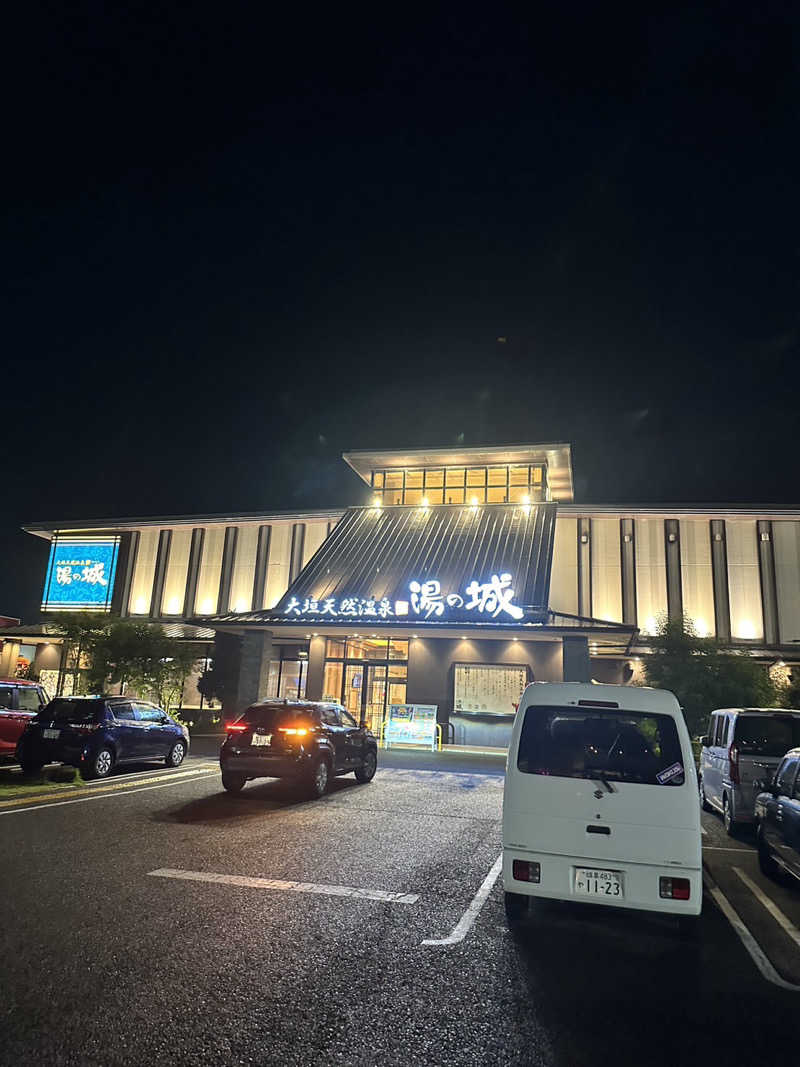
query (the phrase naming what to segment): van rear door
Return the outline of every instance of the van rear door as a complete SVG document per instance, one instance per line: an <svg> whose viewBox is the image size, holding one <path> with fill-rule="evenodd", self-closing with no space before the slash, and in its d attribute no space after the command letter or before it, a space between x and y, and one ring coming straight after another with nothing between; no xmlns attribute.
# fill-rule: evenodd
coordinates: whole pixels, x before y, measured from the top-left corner
<svg viewBox="0 0 800 1067"><path fill-rule="evenodd" d="M699 867L699 814L695 788L687 735L683 745L675 720L671 715L594 706L581 701L569 707L532 704L525 710L513 774L513 788L507 790L505 816L507 844L517 843L534 851L579 857L602 863L631 862Z"/></svg>
<svg viewBox="0 0 800 1067"><path fill-rule="evenodd" d="M755 800L754 780L771 779L786 752L800 745L800 714L775 712L745 712L737 717L732 743L736 750L741 797L746 811L752 816Z"/></svg>

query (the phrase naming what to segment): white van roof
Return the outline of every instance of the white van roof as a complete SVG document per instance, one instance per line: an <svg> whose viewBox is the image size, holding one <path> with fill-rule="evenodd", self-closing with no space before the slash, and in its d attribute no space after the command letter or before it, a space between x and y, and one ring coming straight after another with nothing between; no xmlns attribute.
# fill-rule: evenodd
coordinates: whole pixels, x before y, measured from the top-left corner
<svg viewBox="0 0 800 1067"><path fill-rule="evenodd" d="M584 706L600 709L604 706L630 711L643 711L669 715L682 719L679 702L671 692L648 687L574 682L551 683L547 682L534 682L527 686L522 698L521 707L533 705Z"/></svg>
<svg viewBox="0 0 800 1067"><path fill-rule="evenodd" d="M772 707L766 708L749 707L745 708L726 708L716 709L710 714L727 714L731 713L742 714L761 714L800 715L800 709Z"/></svg>

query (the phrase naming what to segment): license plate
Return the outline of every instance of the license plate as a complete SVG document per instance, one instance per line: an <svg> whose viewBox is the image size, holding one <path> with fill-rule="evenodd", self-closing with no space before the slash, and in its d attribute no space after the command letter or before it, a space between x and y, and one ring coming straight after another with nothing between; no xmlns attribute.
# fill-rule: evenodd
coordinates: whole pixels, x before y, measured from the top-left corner
<svg viewBox="0 0 800 1067"><path fill-rule="evenodd" d="M593 869L576 868L575 875L574 890L576 894L600 897L611 900L624 898L622 873L613 871Z"/></svg>
<svg viewBox="0 0 800 1067"><path fill-rule="evenodd" d="M48 739L57 739L60 735L60 729L51 729L43 729L42 734L43 738Z"/></svg>
<svg viewBox="0 0 800 1067"><path fill-rule="evenodd" d="M272 734L263 735L257 734L253 734L251 738L251 746L271 746Z"/></svg>

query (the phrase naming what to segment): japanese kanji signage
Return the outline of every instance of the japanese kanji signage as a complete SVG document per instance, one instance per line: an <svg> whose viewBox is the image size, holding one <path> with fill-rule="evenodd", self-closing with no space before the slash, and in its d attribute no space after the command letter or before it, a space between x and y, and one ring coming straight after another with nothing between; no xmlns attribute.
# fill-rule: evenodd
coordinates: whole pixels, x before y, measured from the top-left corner
<svg viewBox="0 0 800 1067"><path fill-rule="evenodd" d="M516 594L511 573L493 574L486 581L470 580L462 590L444 591L439 579L411 580L401 599L351 596L319 599L289 596L282 609L282 614L292 617L336 619L363 618L379 621L445 621L458 618L470 618L504 622L524 620L525 612L515 601Z"/></svg>
<svg viewBox="0 0 800 1067"><path fill-rule="evenodd" d="M58 538L52 543L41 610L110 610L119 548L119 536L95 540Z"/></svg>

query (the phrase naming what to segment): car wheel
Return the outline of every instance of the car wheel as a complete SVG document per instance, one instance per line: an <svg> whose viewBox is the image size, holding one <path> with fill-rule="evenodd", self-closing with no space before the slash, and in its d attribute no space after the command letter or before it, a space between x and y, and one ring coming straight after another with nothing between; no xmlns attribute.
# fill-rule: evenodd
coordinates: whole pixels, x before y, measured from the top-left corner
<svg viewBox="0 0 800 1067"><path fill-rule="evenodd" d="M166 758L167 766L176 767L180 766L184 759L186 754L186 747L184 741L177 741L170 750Z"/></svg>
<svg viewBox="0 0 800 1067"><path fill-rule="evenodd" d="M518 922L525 916L529 908L529 897L525 895L511 892L504 892L504 900L505 912L508 923L511 924Z"/></svg>
<svg viewBox="0 0 800 1067"><path fill-rule="evenodd" d="M710 812L712 808L707 799L705 793L702 775L699 779L699 796L701 808L703 811Z"/></svg>
<svg viewBox="0 0 800 1067"><path fill-rule="evenodd" d="M240 793L247 781L246 775L222 771L222 783L225 790L231 793Z"/></svg>
<svg viewBox="0 0 800 1067"><path fill-rule="evenodd" d="M330 769L328 761L323 757L319 757L312 766L309 777L309 783L311 792L313 797L318 798L322 797L326 792L328 788L330 777Z"/></svg>
<svg viewBox="0 0 800 1067"><path fill-rule="evenodd" d="M732 837L736 837L737 825L733 817L731 805L729 799L726 794L723 799L723 822L726 833Z"/></svg>
<svg viewBox="0 0 800 1067"><path fill-rule="evenodd" d="M776 879L779 874L779 870L778 865L773 857L764 837L763 825L759 823L756 836L759 866L763 874L772 879Z"/></svg>
<svg viewBox="0 0 800 1067"><path fill-rule="evenodd" d="M370 749L367 753L361 766L355 769L355 778L360 783L366 783L370 782L376 773L377 765L377 755L375 751Z"/></svg>
<svg viewBox="0 0 800 1067"><path fill-rule="evenodd" d="M27 777L40 774L44 766L44 764L35 760L20 759L19 762L23 775Z"/></svg>
<svg viewBox="0 0 800 1067"><path fill-rule="evenodd" d="M107 777L111 770L114 762L114 757L112 751L107 747L103 747L90 759L86 768L86 775L90 778L103 778Z"/></svg>

